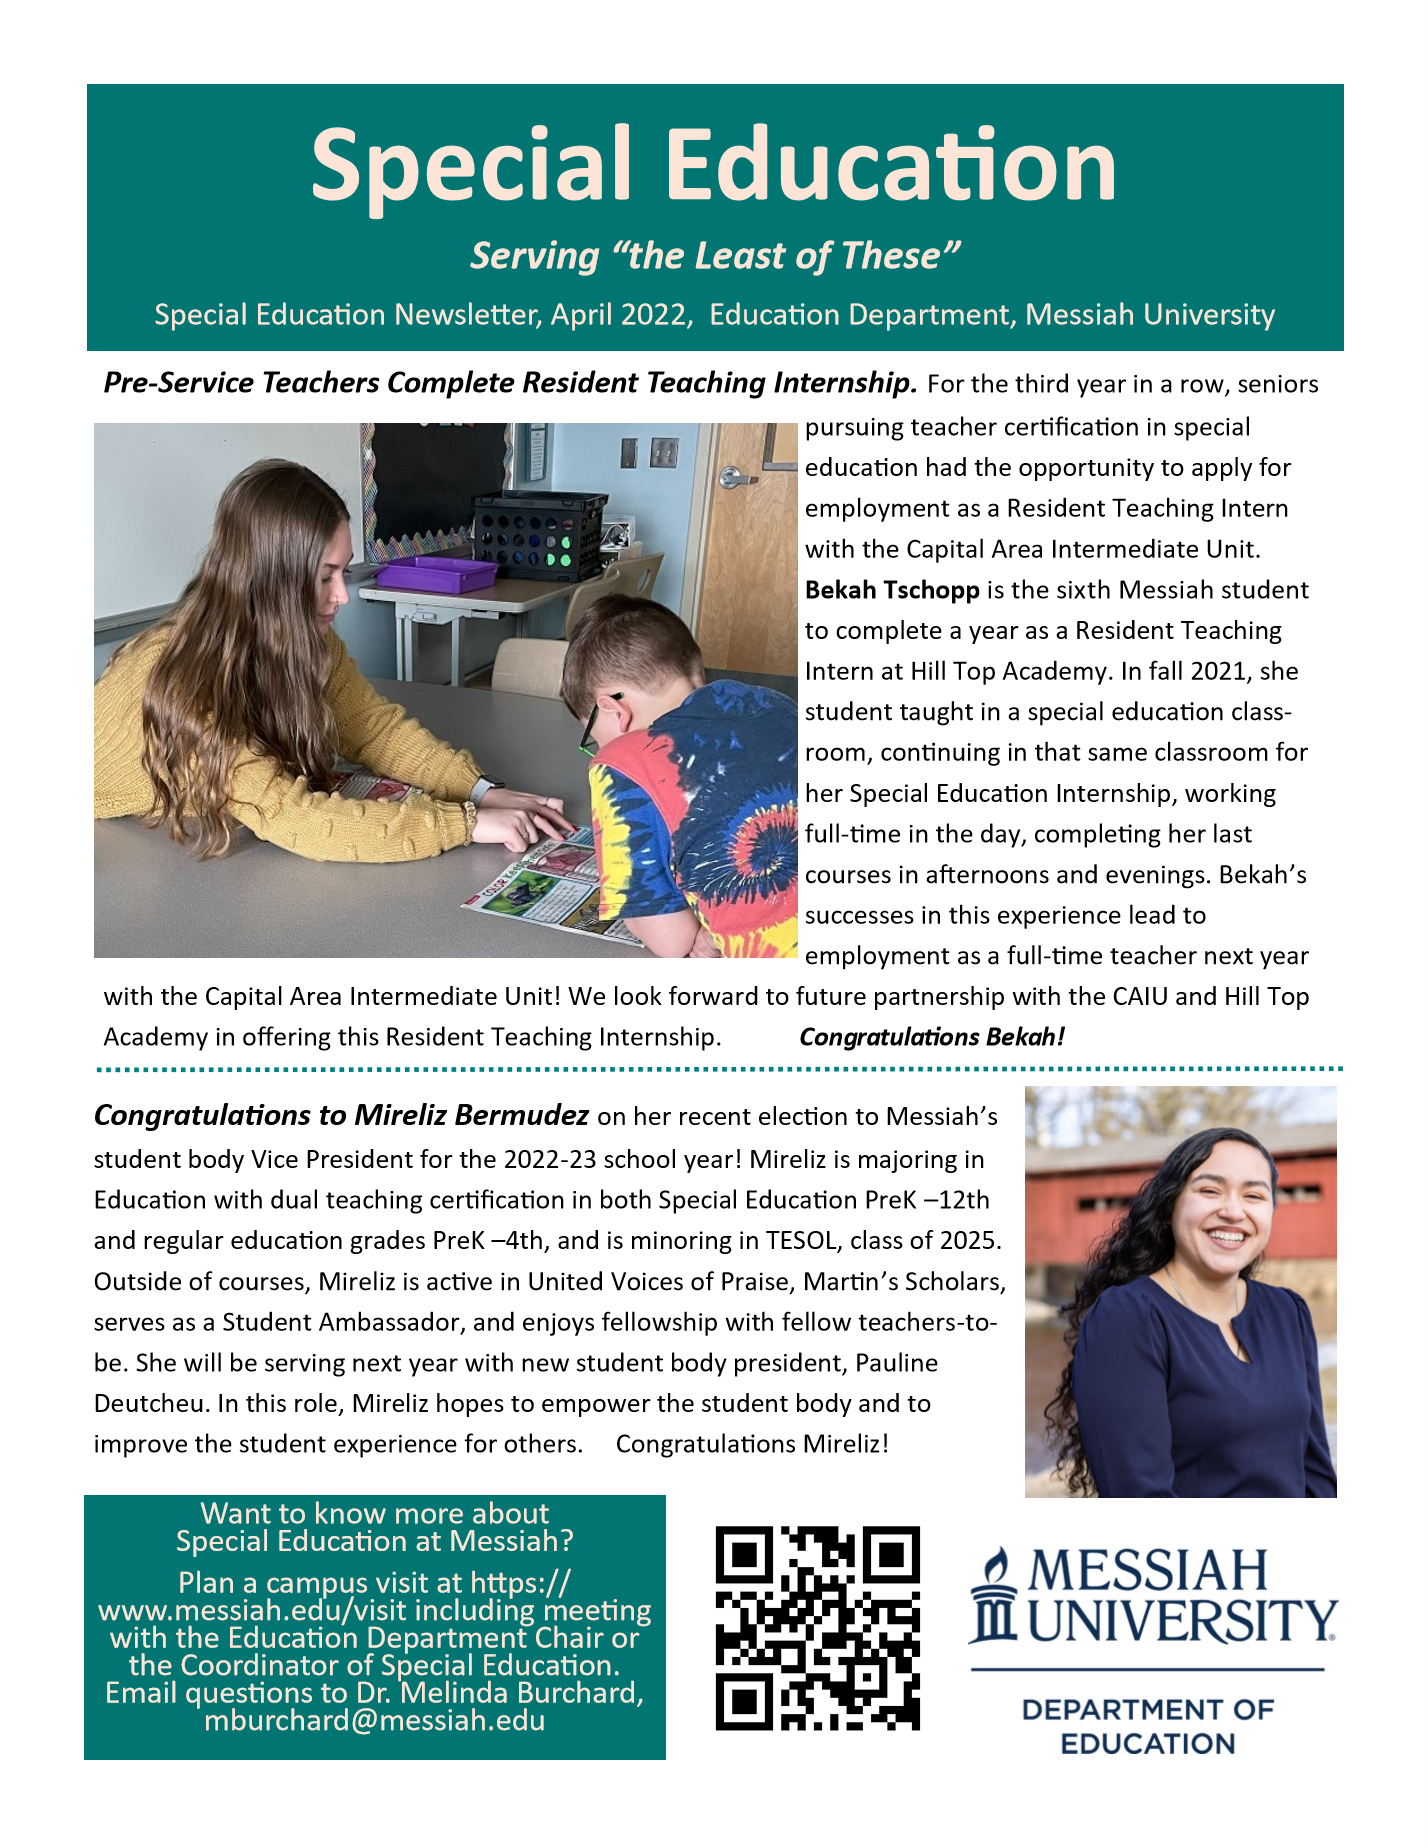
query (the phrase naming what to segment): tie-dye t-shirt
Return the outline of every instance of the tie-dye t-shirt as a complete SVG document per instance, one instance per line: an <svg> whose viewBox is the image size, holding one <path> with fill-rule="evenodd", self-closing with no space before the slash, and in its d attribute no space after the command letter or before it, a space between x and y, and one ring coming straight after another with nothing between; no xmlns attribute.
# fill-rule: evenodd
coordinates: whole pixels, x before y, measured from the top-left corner
<svg viewBox="0 0 1428 1848"><path fill-rule="evenodd" d="M699 689L644 731L630 731L600 751L590 769L592 812L601 877L601 916L637 919L675 914L690 906L726 957L784 957L797 952L796 708L790 698L768 689L718 679Z"/></svg>

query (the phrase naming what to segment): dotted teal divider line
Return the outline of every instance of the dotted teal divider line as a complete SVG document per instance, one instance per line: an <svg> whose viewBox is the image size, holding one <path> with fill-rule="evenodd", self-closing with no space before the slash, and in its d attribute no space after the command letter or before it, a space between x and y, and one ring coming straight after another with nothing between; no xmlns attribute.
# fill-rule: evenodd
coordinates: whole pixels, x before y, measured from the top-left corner
<svg viewBox="0 0 1428 1848"><path fill-rule="evenodd" d="M327 1074L573 1074L647 1073L666 1074L839 1073L1214 1073L1335 1073L1344 1071L1343 1065L1164 1065L1108 1064L1104 1065L715 1065L695 1066L597 1065L582 1066L496 1065L423 1066L413 1065L289 1066L98 1066L95 1074L221 1074L302 1075Z"/></svg>

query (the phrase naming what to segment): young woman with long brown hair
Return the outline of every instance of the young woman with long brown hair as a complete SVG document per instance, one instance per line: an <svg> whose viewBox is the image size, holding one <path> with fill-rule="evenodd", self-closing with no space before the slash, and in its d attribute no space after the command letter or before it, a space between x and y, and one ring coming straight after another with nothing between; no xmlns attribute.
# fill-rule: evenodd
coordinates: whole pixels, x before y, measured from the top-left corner
<svg viewBox="0 0 1428 1848"><path fill-rule="evenodd" d="M95 816L140 815L207 859L229 850L235 821L279 846L313 859L376 862L423 858L476 840L519 851L540 837L569 833L558 799L504 788L484 777L470 755L445 745L375 692L354 665L332 626L347 597L343 574L352 557L348 510L333 489L310 469L271 459L253 464L230 482L219 502L208 552L170 617L117 652L95 689ZM400 803L348 799L335 792L338 757L417 787Z"/></svg>
<svg viewBox="0 0 1428 1848"><path fill-rule="evenodd" d="M1336 1498L1337 1487L1322 1407L1316 1340L1307 1304L1293 1291L1259 1282L1255 1274L1268 1241L1277 1197L1278 1171L1267 1149L1247 1131L1228 1127L1202 1129L1176 1146L1092 1252L1074 1299L1064 1310L1071 1353L1057 1396L1045 1410L1069 1493L1107 1497L1202 1498L1241 1497Z"/></svg>

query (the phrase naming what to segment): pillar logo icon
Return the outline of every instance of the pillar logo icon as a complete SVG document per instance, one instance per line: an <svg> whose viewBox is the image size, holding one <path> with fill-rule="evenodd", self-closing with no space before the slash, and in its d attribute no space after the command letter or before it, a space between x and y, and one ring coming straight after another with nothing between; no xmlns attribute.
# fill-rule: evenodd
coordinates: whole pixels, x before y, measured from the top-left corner
<svg viewBox="0 0 1428 1848"><path fill-rule="evenodd" d="M1017 1588L1004 1583L1008 1564L1005 1548L1001 1548L984 1566L986 1582L972 1588L971 1594L977 1606L977 1634L968 1642L1015 1641L1017 1636L1012 1627L1013 1604L1018 1595Z"/></svg>

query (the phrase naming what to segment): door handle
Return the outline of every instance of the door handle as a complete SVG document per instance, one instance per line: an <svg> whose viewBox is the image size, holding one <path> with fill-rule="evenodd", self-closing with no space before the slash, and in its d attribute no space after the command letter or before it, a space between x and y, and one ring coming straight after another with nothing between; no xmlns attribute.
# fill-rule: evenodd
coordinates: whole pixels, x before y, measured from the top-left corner
<svg viewBox="0 0 1428 1848"><path fill-rule="evenodd" d="M722 467L717 478L720 488L731 489L746 485L757 485L757 478L743 474L733 464Z"/></svg>

